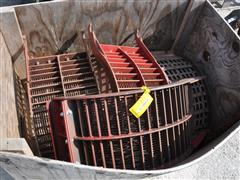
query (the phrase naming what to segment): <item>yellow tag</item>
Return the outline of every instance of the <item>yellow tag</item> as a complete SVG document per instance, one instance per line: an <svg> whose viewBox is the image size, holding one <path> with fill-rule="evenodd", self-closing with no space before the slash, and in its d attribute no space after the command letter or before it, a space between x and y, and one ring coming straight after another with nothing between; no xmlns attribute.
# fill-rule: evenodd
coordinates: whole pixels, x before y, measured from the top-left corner
<svg viewBox="0 0 240 180"><path fill-rule="evenodd" d="M145 86L142 86L142 88L144 91L144 93L142 95L134 105L129 109L132 114L137 118L139 118L147 109L151 104L153 100L153 99L149 93L150 93L150 89Z"/></svg>

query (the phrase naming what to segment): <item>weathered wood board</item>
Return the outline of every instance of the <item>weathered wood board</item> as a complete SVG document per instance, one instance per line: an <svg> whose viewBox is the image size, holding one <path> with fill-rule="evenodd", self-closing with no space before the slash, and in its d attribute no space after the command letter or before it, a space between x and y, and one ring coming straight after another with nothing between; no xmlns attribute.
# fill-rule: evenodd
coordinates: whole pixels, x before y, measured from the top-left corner
<svg viewBox="0 0 240 180"><path fill-rule="evenodd" d="M206 78L205 82L208 89L211 109L210 108L211 115L210 117L212 129L218 131L231 125L235 121L239 119L240 105L240 39L224 20L220 17L210 4L206 3L205 7L204 7L191 35L189 42L185 44L185 47L182 55L188 58Z"/></svg>
<svg viewBox="0 0 240 180"><path fill-rule="evenodd" d="M160 0L145 0L139 1L135 0L127 1L120 0L114 1L104 1L93 0L89 1L73 1L55 2L31 5L15 8L17 17L21 28L22 34L26 35L31 56L38 56L54 54L64 51L84 51L81 35L81 31L85 30L90 22L92 22L94 30L100 42L104 43L121 44L128 44L132 45L133 33L139 28L140 34L151 49L158 50L163 50L170 49L180 26L188 4L189 0L176 0L172 1Z"/></svg>
<svg viewBox="0 0 240 180"><path fill-rule="evenodd" d="M15 92L13 74L13 67L10 54L8 50L2 35L2 33L0 33L0 138L15 138L19 137L19 126L16 108Z"/></svg>
<svg viewBox="0 0 240 180"><path fill-rule="evenodd" d="M15 12L13 8L1 8L0 13L0 30L6 43L7 47L12 58L13 64L14 62L14 67L19 76L23 79L25 78L25 61L23 53L23 45L21 33L18 23L17 18L16 20Z"/></svg>
<svg viewBox="0 0 240 180"><path fill-rule="evenodd" d="M188 5L190 0L176 0L172 1L160 0L143 0L139 1L135 0L127 1L128 0L105 1L92 0L88 1L82 0L75 0L69 1L56 1L39 4L32 4L23 6L19 6L7 8L1 8L0 27L9 50L14 62L15 68L21 79L25 79L25 65L23 53L22 38L22 34L26 35L29 48L29 55L34 56L50 55L65 52L79 52L84 51L81 35L82 31L85 31L89 23L92 22L95 31L100 42L105 43L133 45L133 33L138 29L146 44L151 50L169 50L174 42L177 33L180 27ZM203 0L194 0L193 7L197 7L205 1ZM192 17L196 16L193 11Z"/></svg>

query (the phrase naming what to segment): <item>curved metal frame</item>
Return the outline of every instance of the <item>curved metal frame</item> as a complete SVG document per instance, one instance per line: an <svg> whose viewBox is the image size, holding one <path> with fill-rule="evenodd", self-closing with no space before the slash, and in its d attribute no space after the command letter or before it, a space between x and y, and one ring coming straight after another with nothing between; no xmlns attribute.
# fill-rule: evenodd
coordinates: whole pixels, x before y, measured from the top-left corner
<svg viewBox="0 0 240 180"><path fill-rule="evenodd" d="M174 162L184 154L190 152L191 146L191 129L190 122L192 118L189 109L190 103L188 89L189 85L199 80L198 78L189 78L178 82L157 87L151 89L152 96L155 98L153 103L140 119L136 119L128 111L129 108L142 93L142 90L126 91L115 93L94 95L77 97L60 98L56 98L52 101L63 102L62 107L51 107L55 109L63 109L64 116L62 117L58 114L51 114L51 122L55 124L55 119L64 118L65 127L74 127L66 125L74 122L75 128L66 128L66 130L74 134L65 139L69 148L68 152L74 149L79 149L74 153L75 157L81 156L69 161L74 162L78 161L82 164L112 168L129 169L152 169L164 167L167 163L168 165ZM55 136L61 136L56 127L53 131ZM58 156L59 161L65 158ZM56 151L61 151L65 147L62 147ZM112 108L107 107L111 104Z"/></svg>
<svg viewBox="0 0 240 180"><path fill-rule="evenodd" d="M162 80L161 84L167 84L171 83L167 76L164 72L162 68L160 66L147 48L142 41L137 32L135 36L136 41L139 49L144 54L144 58L148 59L147 60L146 64L150 64L151 63L157 71L155 75L162 77L159 79L146 79L141 71L139 65L133 59L133 58L128 55L129 54L125 52L126 49L126 51L132 47L122 46L117 46L116 44L116 47L125 58L126 58L128 62L136 73L139 81L140 81L141 85L140 86L144 85L148 85L148 80L150 84L153 83L158 82ZM119 82L121 80L118 80L113 70L113 67L104 52L93 31L92 30L92 24L89 24L88 28L89 38L92 49L92 51L96 58L102 62L105 66L111 79L112 79L111 83L114 87L113 92L118 92L122 90L125 90L125 88L121 89ZM134 89L136 87L130 87L133 85L129 84L127 88L128 90L133 88ZM124 83L128 83L127 79ZM114 45L110 45L108 46L113 46L115 47ZM139 86L137 84L136 88ZM145 64L144 62L143 60L143 64ZM136 79L131 79L134 80Z"/></svg>
<svg viewBox="0 0 240 180"><path fill-rule="evenodd" d="M113 74L113 69L112 69L110 64L106 60L106 56L105 56L103 51L97 39L96 38L95 34L92 30L92 24L89 24L88 29L89 38L91 46L92 46L92 50L94 54L105 66L106 68L107 66L107 72L110 76L110 81L112 81L111 86L113 86L113 91L118 92L119 90L119 89L116 77L114 73Z"/></svg>
<svg viewBox="0 0 240 180"><path fill-rule="evenodd" d="M167 84L171 83L171 82L168 77L167 75L161 67L157 62L157 61L148 49L143 42L141 37L139 36L139 32L137 31L135 35L135 39L137 43L138 47L140 47L143 51L144 53L148 58L157 68L160 74L162 74L162 76L164 79L165 84Z"/></svg>
<svg viewBox="0 0 240 180"><path fill-rule="evenodd" d="M101 136L82 137L79 137L77 136L73 138L78 140L85 141L98 141L115 140L120 139L131 138L140 136L147 135L160 132L161 131L171 128L175 127L185 122L190 120L192 117L192 115L186 115L184 118L180 119L176 122L173 123L169 125L163 126L159 128L153 128L150 130L140 131L142 132L137 133L131 132L133 133L120 135L103 136L99 137Z"/></svg>

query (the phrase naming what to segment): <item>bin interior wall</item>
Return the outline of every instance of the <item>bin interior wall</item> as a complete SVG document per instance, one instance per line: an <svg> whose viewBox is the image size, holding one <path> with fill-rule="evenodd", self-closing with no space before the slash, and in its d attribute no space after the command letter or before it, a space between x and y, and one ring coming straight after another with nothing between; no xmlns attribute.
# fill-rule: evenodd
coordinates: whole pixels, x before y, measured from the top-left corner
<svg viewBox="0 0 240 180"><path fill-rule="evenodd" d="M21 35L26 35L30 55L36 57L48 55L52 55L66 51L69 52L80 52L84 51L82 40L81 32L85 30L90 22L95 26L93 27L100 42L104 43L115 44L133 45L134 33L139 28L140 35L143 39L145 43L150 50L170 50L173 43L176 38L176 35L182 23L189 1L187 0L178 0L174 1L156 0L150 1L146 0L142 1L102 1L93 0L91 1L63 1L59 2L53 1L40 4L39 3L12 7L3 7L1 13L1 30L7 42L8 47L15 63L16 68L21 79L25 79L25 73L24 60ZM193 7L197 7L203 4L204 0L198 0L193 2Z"/></svg>
<svg viewBox="0 0 240 180"><path fill-rule="evenodd" d="M12 67L12 63L10 54L8 50L5 42L3 38L2 33L0 33L0 57L1 55L0 62L0 118L0 138L18 138L19 136L19 124L17 116L16 106L16 102L14 88L15 90L14 83L14 73Z"/></svg>
<svg viewBox="0 0 240 180"><path fill-rule="evenodd" d="M224 20L215 10L210 3L206 3L203 8L198 20L194 27L193 32L189 34L188 41L184 44L179 44L177 48L178 54L179 55L189 60L198 70L202 75L206 76L205 81L205 86L206 84L210 105L210 129L217 133L221 133L231 126L240 119L240 43L240 39L236 34Z"/></svg>

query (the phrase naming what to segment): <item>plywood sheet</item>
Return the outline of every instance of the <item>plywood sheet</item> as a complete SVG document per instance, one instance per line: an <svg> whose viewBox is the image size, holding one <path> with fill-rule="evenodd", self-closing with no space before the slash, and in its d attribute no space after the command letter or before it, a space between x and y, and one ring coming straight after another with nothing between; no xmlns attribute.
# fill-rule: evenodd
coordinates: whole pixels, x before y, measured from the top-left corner
<svg viewBox="0 0 240 180"><path fill-rule="evenodd" d="M19 76L23 79L25 78L25 61L23 53L23 46L21 34L19 27L18 22L16 18L14 9L12 8L6 9L5 11L5 8L1 8L0 13L0 30L4 39L6 43L6 45L12 58L13 64L14 62L14 67Z"/></svg>
<svg viewBox="0 0 240 180"><path fill-rule="evenodd" d="M10 138L19 137L19 127L17 113L16 108L16 104L14 88L14 84L12 64L11 57L4 40L1 32L0 35L0 138Z"/></svg>
<svg viewBox="0 0 240 180"><path fill-rule="evenodd" d="M84 50L81 35L81 31L85 30L90 22L92 22L94 30L100 42L114 44L123 44L132 45L133 33L138 29L140 30L140 34L149 48L153 50L165 50L170 49L181 23L189 1L187 0L176 0L172 1L160 0L143 0L139 1L137 0L125 1L121 0L113 1L100 1L96 0L86 1L80 0L82 1L65 1L31 5L15 8L17 17L23 34L26 35L31 56L41 56L59 53L63 51L80 52Z"/></svg>

